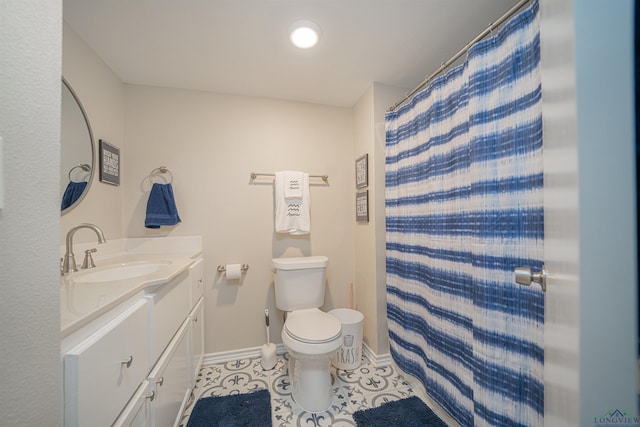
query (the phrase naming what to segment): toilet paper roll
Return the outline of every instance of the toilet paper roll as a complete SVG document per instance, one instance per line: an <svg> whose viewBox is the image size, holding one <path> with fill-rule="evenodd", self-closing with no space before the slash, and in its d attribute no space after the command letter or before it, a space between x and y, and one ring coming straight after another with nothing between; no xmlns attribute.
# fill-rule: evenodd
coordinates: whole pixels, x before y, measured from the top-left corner
<svg viewBox="0 0 640 427"><path fill-rule="evenodd" d="M227 264L225 268L226 274L226 278L229 280L239 280L241 277L242 272L241 269L241 264Z"/></svg>

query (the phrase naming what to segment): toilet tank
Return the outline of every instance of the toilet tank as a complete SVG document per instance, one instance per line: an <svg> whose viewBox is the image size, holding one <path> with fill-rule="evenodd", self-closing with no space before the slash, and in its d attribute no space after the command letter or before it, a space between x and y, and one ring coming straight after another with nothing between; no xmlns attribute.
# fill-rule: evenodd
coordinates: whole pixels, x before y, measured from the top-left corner
<svg viewBox="0 0 640 427"><path fill-rule="evenodd" d="M275 276L274 282L275 288L275 300L277 308L286 312L297 310L321 307L324 303L324 297L326 270L328 263L328 258L324 256L312 256L308 257L276 258L272 259Z"/></svg>

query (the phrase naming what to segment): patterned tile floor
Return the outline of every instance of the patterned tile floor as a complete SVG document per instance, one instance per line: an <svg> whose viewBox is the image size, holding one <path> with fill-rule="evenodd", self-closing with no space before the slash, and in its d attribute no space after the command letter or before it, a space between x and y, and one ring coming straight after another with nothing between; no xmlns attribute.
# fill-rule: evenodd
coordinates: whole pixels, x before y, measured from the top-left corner
<svg viewBox="0 0 640 427"><path fill-rule="evenodd" d="M379 406L386 402L408 397L415 393L403 377L390 366L379 368L372 366L365 357L360 367L354 370L337 370L331 366L331 371L334 396L332 406L325 412L313 414L305 411L298 407L292 398L290 384L286 370L288 355L280 356L274 370L264 371L261 366L259 358L242 359L221 364L202 366L190 401L182 417L181 427L186 426L190 413L197 399L204 397L244 393L261 389L268 389L271 395L272 413L272 423L274 427L294 426L323 427L355 426L352 415L355 411Z"/></svg>

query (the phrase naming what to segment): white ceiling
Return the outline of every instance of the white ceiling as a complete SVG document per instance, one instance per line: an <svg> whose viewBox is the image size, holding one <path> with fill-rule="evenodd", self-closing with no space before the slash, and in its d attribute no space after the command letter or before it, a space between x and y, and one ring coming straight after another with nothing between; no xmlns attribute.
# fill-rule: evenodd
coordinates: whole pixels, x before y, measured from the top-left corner
<svg viewBox="0 0 640 427"><path fill-rule="evenodd" d="M411 89L515 4L517 0L64 0L64 19L125 83L130 83L301 101L340 106L353 106L372 82ZM289 44L287 30L298 19L312 20L322 28L322 36L317 48L300 50Z"/></svg>

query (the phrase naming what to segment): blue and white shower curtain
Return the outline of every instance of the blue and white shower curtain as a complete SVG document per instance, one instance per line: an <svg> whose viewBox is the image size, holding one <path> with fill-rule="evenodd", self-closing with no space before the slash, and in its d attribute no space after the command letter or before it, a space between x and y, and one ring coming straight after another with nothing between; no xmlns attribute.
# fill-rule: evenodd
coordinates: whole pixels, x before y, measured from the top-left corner
<svg viewBox="0 0 640 427"><path fill-rule="evenodd" d="M543 204L542 135L538 5L536 1L508 22L500 31L470 48L465 62L437 79L400 109L386 115L386 245L388 318L392 357L401 369L422 381L429 395L463 426L483 425L534 426L543 424L543 343L544 297L539 286L525 287L514 282L515 267L541 268L543 256Z"/></svg>

